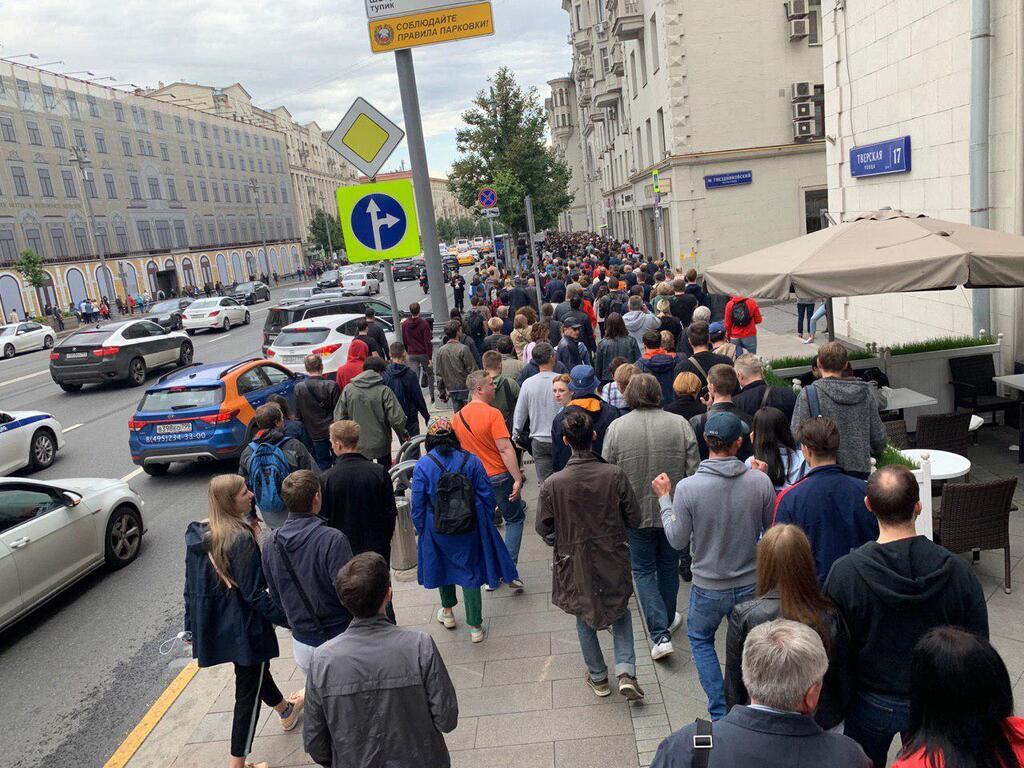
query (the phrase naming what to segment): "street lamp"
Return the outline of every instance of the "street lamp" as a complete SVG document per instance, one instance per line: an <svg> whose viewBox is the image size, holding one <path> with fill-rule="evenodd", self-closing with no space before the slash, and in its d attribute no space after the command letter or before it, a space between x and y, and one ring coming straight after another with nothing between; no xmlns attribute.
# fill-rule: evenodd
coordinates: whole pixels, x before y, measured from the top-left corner
<svg viewBox="0 0 1024 768"><path fill-rule="evenodd" d="M73 156L70 162L78 168L82 181L82 193L81 198L90 226L90 232L93 242L93 246L100 259L101 266L100 271L104 279L112 280L112 276L106 264L106 256L102 241L98 238L96 222L87 185L90 178L90 169L91 161L83 150L73 144L70 148ZM121 276L126 298L127 300L127 283L122 268ZM112 282L109 286L111 293L115 293ZM101 279L101 290L103 288Z"/></svg>
<svg viewBox="0 0 1024 768"><path fill-rule="evenodd" d="M129 86L136 89L140 87L136 84L127 82L125 83L116 84L110 87L120 87Z"/></svg>
<svg viewBox="0 0 1024 768"><path fill-rule="evenodd" d="M20 54L12 56L4 57L8 60L13 60L19 58L27 57L33 59L38 60L39 57L33 53L28 53L24 54Z"/></svg>
<svg viewBox="0 0 1024 768"><path fill-rule="evenodd" d="M98 77L88 78L88 82L96 82L111 81L117 79L111 76L107 76L103 77Z"/></svg>
<svg viewBox="0 0 1024 768"><path fill-rule="evenodd" d="M255 177L250 177L249 186L255 196L260 235L263 246L264 257L269 265L269 257L268 253L260 204L260 185L258 181Z"/></svg>
<svg viewBox="0 0 1024 768"><path fill-rule="evenodd" d="M81 74L85 74L95 78L95 74L93 72L86 70L78 70L80 71L64 72L59 74L66 76L76 75Z"/></svg>
<svg viewBox="0 0 1024 768"><path fill-rule="evenodd" d="M65 62L61 60L56 61L48 62L36 65L36 66L40 68L48 66L59 65L63 65Z"/></svg>

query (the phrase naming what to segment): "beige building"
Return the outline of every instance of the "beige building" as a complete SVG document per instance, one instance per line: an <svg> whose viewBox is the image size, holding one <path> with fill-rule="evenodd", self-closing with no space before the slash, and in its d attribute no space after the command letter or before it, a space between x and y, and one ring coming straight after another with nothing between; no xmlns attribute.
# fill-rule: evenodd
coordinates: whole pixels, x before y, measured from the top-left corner
<svg viewBox="0 0 1024 768"><path fill-rule="evenodd" d="M647 254L660 249L676 262L694 251L698 268L819 228L826 201L822 107L823 91L820 3L810 2L795 15L782 2L723 4L709 0L562 0L570 19L570 42L573 52L572 87L561 80L552 82L552 114L557 121L565 91L566 109L576 105L564 137L555 137L556 144L579 137L580 150L574 157L573 178L580 185L571 214L573 228L589 228L633 241ZM660 173L661 201L656 208L652 172ZM579 215L580 206L587 206L588 216Z"/></svg>
<svg viewBox="0 0 1024 768"><path fill-rule="evenodd" d="M4 61L0 63L0 288L2 312L38 315L47 304L66 307L85 298L178 289L210 283L242 281L261 273L290 274L301 265L301 234L297 229L285 134L271 126L206 113L193 105L177 104ZM28 248L44 258L48 285L30 290L11 265ZM94 241L86 206L91 204L96 224ZM76 155L89 161L84 179ZM100 264L100 250L108 257L106 272Z"/></svg>
<svg viewBox="0 0 1024 768"><path fill-rule="evenodd" d="M431 177L430 182L435 215L435 219L446 218L452 219L475 215L472 211L461 206L453 192L449 189L447 177ZM412 180L412 172L407 170L379 174L376 178L377 182L400 180ZM370 178L363 176L359 176L359 183L370 183Z"/></svg>
<svg viewBox="0 0 1024 768"><path fill-rule="evenodd" d="M906 3L899 0L858 0L845 3L845 11L826 10L824 21L826 116L829 210L837 221L886 206L959 222L970 222L971 6L970 0L950 0ZM991 39L988 155L989 227L1024 235L1024 6L1016 0L991 0ZM855 339L885 344L973 332L971 290L942 291L835 299L836 331ZM851 153L855 148L903 138L909 141L910 171L871 176L851 176ZM1004 333L1016 360L1024 356L1024 337L1019 330L1024 316L1024 291L1017 289L991 290L991 319L983 328Z"/></svg>
<svg viewBox="0 0 1024 768"><path fill-rule="evenodd" d="M570 76L549 81L551 96L544 101L552 143L559 152L570 170L569 192L573 197L572 204L559 218L559 229L566 231L594 231L595 227L590 215L592 208L587 198L592 189L584 174L583 154L583 137L579 124L579 111L574 80Z"/></svg>

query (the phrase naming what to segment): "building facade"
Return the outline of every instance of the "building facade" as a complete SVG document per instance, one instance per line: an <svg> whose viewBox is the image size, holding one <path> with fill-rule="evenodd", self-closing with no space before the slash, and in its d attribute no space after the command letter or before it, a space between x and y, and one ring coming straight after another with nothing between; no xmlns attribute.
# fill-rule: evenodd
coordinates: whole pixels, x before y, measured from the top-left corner
<svg viewBox="0 0 1024 768"><path fill-rule="evenodd" d="M837 221L886 206L957 222L970 222L971 0L950 0L906 3L895 0L855 0L839 13L829 8L823 23L826 67L826 132L831 138L827 153L830 212ZM989 227L1024 235L1024 7L1015 0L991 0L991 35L988 156ZM855 339L885 344L973 332L971 290L953 290L834 299L837 332ZM909 171L875 176L851 175L851 149L905 137L909 142ZM1020 328L1024 313L1024 293L1019 289L991 290L991 325L985 329L1004 333L1016 360L1023 359L1024 341Z"/></svg>
<svg viewBox="0 0 1024 768"><path fill-rule="evenodd" d="M449 189L447 177L431 177L430 182L435 215L436 219L446 218L455 219L462 217L473 216L474 212L463 207L458 201L454 193ZM379 174L375 180L379 182L399 180L412 180L412 170L401 170L397 171ZM359 183L370 183L370 178L363 176L359 176Z"/></svg>
<svg viewBox="0 0 1024 768"><path fill-rule="evenodd" d="M193 108L7 62L0 62L0 299L4 313L40 315L47 304L65 307L88 297L124 295L215 283L240 282L262 273L290 274L300 266L301 250L284 133L272 128L215 115ZM42 256L48 282L43 288L30 288L12 266L24 249ZM90 225L88 205L94 213L95 231ZM105 271L100 263L100 252L108 257Z"/></svg>
<svg viewBox="0 0 1024 768"><path fill-rule="evenodd" d="M573 173L580 184L573 210L586 205L588 228L633 241L646 253L665 252L677 265L691 254L700 268L818 228L827 199L823 139L823 77L820 4L743 3L724 6L710 0L562 0L570 19L573 88L566 89L565 80L553 81L551 101L561 111L561 90L570 91L565 100L578 106L569 126L580 140ZM659 173L660 201L655 199L653 172ZM582 228L580 215L572 214L572 228ZM555 144L575 138L566 132Z"/></svg>
<svg viewBox="0 0 1024 768"><path fill-rule="evenodd" d="M591 209L586 196L592 191L584 176L583 153L583 137L579 129L579 107L577 101L575 82L570 76L548 81L552 96L544 100L552 142L561 155L570 171L569 192L573 197L570 207L560 216L559 228L564 231L595 231L594 223L590 218Z"/></svg>

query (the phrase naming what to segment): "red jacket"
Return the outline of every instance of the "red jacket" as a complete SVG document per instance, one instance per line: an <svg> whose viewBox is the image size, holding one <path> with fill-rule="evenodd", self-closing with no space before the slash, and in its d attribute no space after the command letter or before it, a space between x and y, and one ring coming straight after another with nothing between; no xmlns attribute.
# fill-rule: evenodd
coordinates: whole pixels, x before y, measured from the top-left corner
<svg viewBox="0 0 1024 768"><path fill-rule="evenodd" d="M354 339L351 343L347 356L347 362L339 367L336 374L336 379L339 390L343 390L348 383L357 375L363 371L365 361L369 355L369 348L366 343L358 339Z"/></svg>
<svg viewBox="0 0 1024 768"><path fill-rule="evenodd" d="M757 330L756 326L763 321L757 302L753 299L733 296L726 305L724 320L726 335L728 339L752 337L757 335ZM751 322L746 326L741 328L732 326L732 311L734 304L745 300L751 317Z"/></svg>
<svg viewBox="0 0 1024 768"><path fill-rule="evenodd" d="M1009 717L1005 723L1005 729L1011 746L1019 763L1024 765L1024 719L1016 717ZM892 768L931 768L931 763L925 759L923 748L910 756L901 758L894 762ZM938 755L937 765L941 768L945 765L940 755Z"/></svg>
<svg viewBox="0 0 1024 768"><path fill-rule="evenodd" d="M432 335L429 322L420 316L408 318L401 323L402 340L408 355L424 355L431 356L433 351L432 346Z"/></svg>

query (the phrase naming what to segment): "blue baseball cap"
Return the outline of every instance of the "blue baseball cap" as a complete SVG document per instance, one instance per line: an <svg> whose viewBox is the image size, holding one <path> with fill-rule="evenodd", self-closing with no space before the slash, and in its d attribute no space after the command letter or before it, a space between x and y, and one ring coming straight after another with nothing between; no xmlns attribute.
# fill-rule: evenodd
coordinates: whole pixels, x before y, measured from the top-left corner
<svg viewBox="0 0 1024 768"><path fill-rule="evenodd" d="M577 365L571 369L569 387L570 391L576 394L587 394L595 392L599 384L593 368L588 365Z"/></svg>
<svg viewBox="0 0 1024 768"><path fill-rule="evenodd" d="M726 412L718 412L710 415L705 423L704 435L724 444L731 444L748 432L744 424L736 415Z"/></svg>
<svg viewBox="0 0 1024 768"><path fill-rule="evenodd" d="M709 334L713 335L718 334L725 334L725 327L724 323L720 321L716 321L711 323L708 327Z"/></svg>

